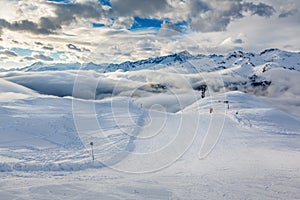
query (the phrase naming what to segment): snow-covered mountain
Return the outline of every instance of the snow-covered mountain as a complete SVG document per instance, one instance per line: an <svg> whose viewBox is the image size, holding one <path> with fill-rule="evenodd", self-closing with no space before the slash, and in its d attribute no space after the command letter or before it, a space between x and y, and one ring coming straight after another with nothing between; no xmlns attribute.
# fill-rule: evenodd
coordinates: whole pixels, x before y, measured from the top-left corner
<svg viewBox="0 0 300 200"><path fill-rule="evenodd" d="M296 71L300 72L300 52L289 52L276 49L267 49L260 53L252 53L240 51L234 51L224 55L218 55L214 54L210 55L203 55L201 54L193 56L187 51L185 51L166 56L146 59L133 62L128 61L120 64L96 64L91 62L84 64L79 63L59 64L54 64L48 65L42 62L38 62L31 65L17 70L17 71L32 72L78 70L91 70L104 73L119 71L159 70L161 70L172 67L175 70L180 71L180 73L194 74L206 72L217 72L222 74L226 85L227 89L232 90L239 90L243 91L254 90L250 88L260 87L264 89L269 86L272 82L267 72L276 69L285 69L289 71Z"/></svg>
<svg viewBox="0 0 300 200"><path fill-rule="evenodd" d="M88 63L67 63L49 64L41 62L33 63L32 65L22 68L13 70L30 72L37 71L51 71L74 70L97 70L101 72L113 72L117 70L129 71L133 71L145 69L160 69L172 65L179 68L183 67L187 68L191 72L207 72L231 68L238 65L242 65L245 69L249 64L249 66L262 68L263 73L264 72L272 68L282 68L292 70L300 71L300 52L289 52L276 49L267 49L258 54L249 52L237 51L230 52L226 55L215 55L217 54L207 55L202 54L196 55L192 55L187 51L159 57L146 59L132 62L129 61L118 64L96 64L92 62Z"/></svg>
<svg viewBox="0 0 300 200"><path fill-rule="evenodd" d="M67 63L49 64L51 65L41 62L36 62L29 66L23 68L17 69L18 72L19 71L29 72L48 71L58 71L73 70L77 70L81 69L88 70L99 70L101 67L101 65L98 65L91 62L84 65L84 67L82 67L82 64L77 62L75 63ZM14 71L16 70L16 69L11 70Z"/></svg>

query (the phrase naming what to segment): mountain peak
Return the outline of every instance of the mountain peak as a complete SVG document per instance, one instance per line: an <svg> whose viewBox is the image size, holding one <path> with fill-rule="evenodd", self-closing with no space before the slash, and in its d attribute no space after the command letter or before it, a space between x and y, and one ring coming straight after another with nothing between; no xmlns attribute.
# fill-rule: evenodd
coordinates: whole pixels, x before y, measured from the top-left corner
<svg viewBox="0 0 300 200"><path fill-rule="evenodd" d="M282 51L280 49L276 48L269 48L271 49L266 49L259 54L261 55L271 52L278 51Z"/></svg>
<svg viewBox="0 0 300 200"><path fill-rule="evenodd" d="M176 55L182 59L182 60L186 60L189 59L193 57L193 55L192 55L186 50L183 51L173 55Z"/></svg>

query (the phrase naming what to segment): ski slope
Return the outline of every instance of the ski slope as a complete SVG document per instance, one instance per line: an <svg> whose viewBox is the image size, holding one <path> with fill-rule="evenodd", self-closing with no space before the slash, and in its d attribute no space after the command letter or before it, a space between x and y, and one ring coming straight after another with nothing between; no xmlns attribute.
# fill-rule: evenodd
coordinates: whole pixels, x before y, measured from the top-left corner
<svg viewBox="0 0 300 200"><path fill-rule="evenodd" d="M246 198L255 199L259 198L270 199L299 199L298 186L300 182L299 167L300 124L298 118L278 110L261 100L240 92L230 92L221 96L217 95L195 101L178 112L166 112L161 110L173 106L165 104L163 108L155 102L148 108L142 108L136 99L120 97L94 101L48 96L33 97L1 103L0 177L0 199L59 199L63 198L78 199L87 198L116 199L181 199L225 198L236 199ZM219 121L224 118L223 127L213 151L204 159L199 155L213 119ZM95 161L91 160L90 141L94 142ZM229 102L230 108L219 100L225 97ZM210 106L214 108L213 114L208 113ZM133 175L137 173L144 175Z"/></svg>

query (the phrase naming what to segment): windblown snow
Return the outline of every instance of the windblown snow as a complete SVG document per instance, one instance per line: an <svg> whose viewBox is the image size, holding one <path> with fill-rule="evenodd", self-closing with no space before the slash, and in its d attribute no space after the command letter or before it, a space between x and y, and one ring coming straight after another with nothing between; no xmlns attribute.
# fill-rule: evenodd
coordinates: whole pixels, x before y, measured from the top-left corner
<svg viewBox="0 0 300 200"><path fill-rule="evenodd" d="M98 65L90 63L80 68L80 63L51 66L40 63L18 70L0 72L0 199L193 199L300 199L300 169L300 91L299 86L300 54L273 49L269 49L259 54L240 52L232 52L227 55L201 55L193 56L186 52L141 61L116 64Z"/></svg>

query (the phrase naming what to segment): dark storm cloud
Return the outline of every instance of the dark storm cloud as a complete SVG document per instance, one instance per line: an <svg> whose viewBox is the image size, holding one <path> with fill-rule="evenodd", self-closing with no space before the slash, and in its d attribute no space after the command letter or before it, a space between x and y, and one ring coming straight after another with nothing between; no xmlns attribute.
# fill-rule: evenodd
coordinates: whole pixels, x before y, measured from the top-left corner
<svg viewBox="0 0 300 200"><path fill-rule="evenodd" d="M118 16L137 16L144 17L163 11L167 8L169 4L168 4L167 0L111 0L112 8L114 14Z"/></svg>

